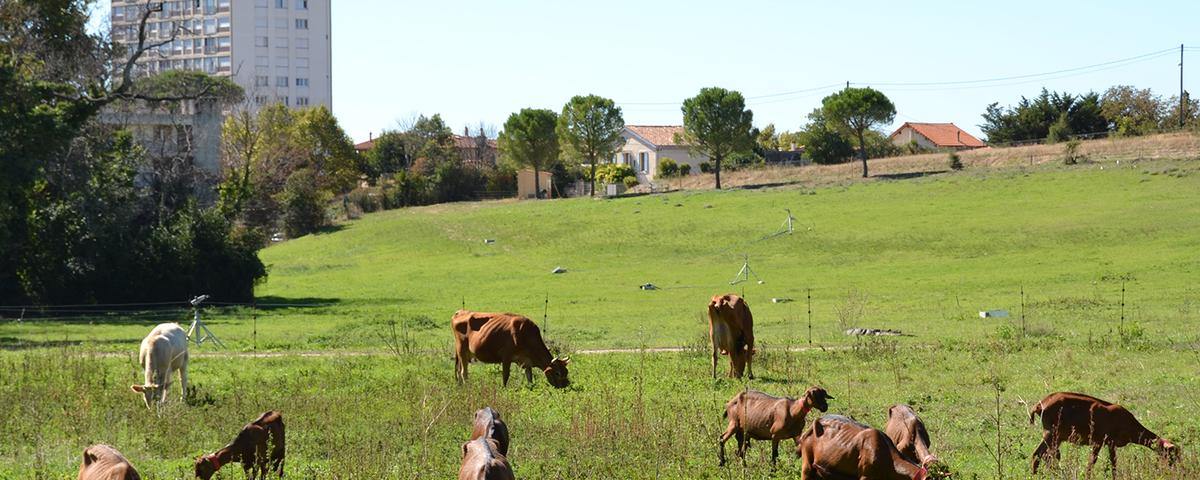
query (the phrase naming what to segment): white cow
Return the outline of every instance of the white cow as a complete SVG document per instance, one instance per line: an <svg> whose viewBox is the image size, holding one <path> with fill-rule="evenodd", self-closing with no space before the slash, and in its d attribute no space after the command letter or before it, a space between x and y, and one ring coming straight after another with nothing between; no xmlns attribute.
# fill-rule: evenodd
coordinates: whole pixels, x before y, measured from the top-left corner
<svg viewBox="0 0 1200 480"><path fill-rule="evenodd" d="M186 332L176 323L165 323L157 326L142 341L139 354L139 362L144 367L145 383L141 385L131 385L132 390L143 394L146 407L151 408L151 401L162 402L166 400L166 395L171 383L171 374L178 370L181 384L181 399L186 399L187 384L188 344Z"/></svg>

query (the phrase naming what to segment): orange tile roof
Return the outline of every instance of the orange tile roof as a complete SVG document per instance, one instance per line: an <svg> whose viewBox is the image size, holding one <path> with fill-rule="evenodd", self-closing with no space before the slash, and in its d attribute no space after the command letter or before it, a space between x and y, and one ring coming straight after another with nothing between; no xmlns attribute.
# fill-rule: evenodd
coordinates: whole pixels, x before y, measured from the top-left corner
<svg viewBox="0 0 1200 480"><path fill-rule="evenodd" d="M683 134L683 126L656 126L634 125L627 125L626 129L657 147L670 146L676 146L681 145L674 140L675 133Z"/></svg>
<svg viewBox="0 0 1200 480"><path fill-rule="evenodd" d="M461 149L468 148L476 148L477 146L476 141L477 137L472 137L457 135L453 135L453 140L456 146ZM365 152L373 148L375 139L371 139L354 145L354 149L360 152ZM487 146L490 148L496 148L497 146L496 140L488 138L487 141Z"/></svg>
<svg viewBox="0 0 1200 480"><path fill-rule="evenodd" d="M894 137L907 127L911 128L916 132L927 138L938 147L963 147L974 148L985 147L984 143L952 123L924 123L906 122L889 137Z"/></svg>

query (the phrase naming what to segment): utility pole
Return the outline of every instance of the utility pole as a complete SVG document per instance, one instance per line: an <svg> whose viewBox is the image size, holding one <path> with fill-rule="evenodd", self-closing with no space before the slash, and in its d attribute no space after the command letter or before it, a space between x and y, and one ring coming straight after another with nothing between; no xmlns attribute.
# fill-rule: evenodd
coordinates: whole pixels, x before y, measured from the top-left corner
<svg viewBox="0 0 1200 480"><path fill-rule="evenodd" d="M1187 99L1185 94L1183 81L1184 79L1183 63L1184 51L1184 44L1181 43L1180 48L1180 61L1179 65L1180 69L1180 104L1179 125L1181 129L1185 123L1185 112Z"/></svg>

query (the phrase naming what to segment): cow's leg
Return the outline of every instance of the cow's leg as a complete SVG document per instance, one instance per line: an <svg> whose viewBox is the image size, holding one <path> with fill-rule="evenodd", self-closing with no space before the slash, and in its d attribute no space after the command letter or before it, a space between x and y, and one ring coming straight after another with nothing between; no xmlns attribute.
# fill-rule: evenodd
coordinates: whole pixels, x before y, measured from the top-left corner
<svg viewBox="0 0 1200 480"><path fill-rule="evenodd" d="M1086 478L1090 479L1092 478L1093 468L1099 454L1099 452L1102 447L1101 445L1095 445L1090 453L1086 471Z"/></svg>
<svg viewBox="0 0 1200 480"><path fill-rule="evenodd" d="M752 370L752 362L753 354L751 350L747 346L747 350L745 353L745 360L747 376L751 380L755 379Z"/></svg>
<svg viewBox="0 0 1200 480"><path fill-rule="evenodd" d="M719 349L714 341L713 345L712 356L712 378L717 379L717 371L719 355Z"/></svg>
<svg viewBox="0 0 1200 480"><path fill-rule="evenodd" d="M1037 474L1038 467L1040 462L1045 456L1050 447L1050 431L1044 431L1042 441L1038 446L1032 456L1032 474Z"/></svg>
<svg viewBox="0 0 1200 480"><path fill-rule="evenodd" d="M506 386L510 376L511 362L502 362L502 382L503 386Z"/></svg>

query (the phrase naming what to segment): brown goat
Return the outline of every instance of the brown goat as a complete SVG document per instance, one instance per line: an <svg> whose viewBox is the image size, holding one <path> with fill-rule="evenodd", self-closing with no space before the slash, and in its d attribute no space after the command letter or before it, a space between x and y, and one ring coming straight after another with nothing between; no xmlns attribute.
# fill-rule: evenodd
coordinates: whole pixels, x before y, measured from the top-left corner
<svg viewBox="0 0 1200 480"><path fill-rule="evenodd" d="M141 478L136 470L120 452L108 445L98 444L87 447L84 451L77 480L140 480Z"/></svg>
<svg viewBox="0 0 1200 480"><path fill-rule="evenodd" d="M546 345L537 325L526 317L509 313L486 313L458 310L451 319L455 345L456 377L461 384L467 380L469 363L474 359L484 363L498 363L502 365L502 382L506 387L510 374L511 363L516 363L524 368L527 381L532 383L532 367L542 370L550 384L557 389L569 386L568 370L569 358L554 358Z"/></svg>
<svg viewBox="0 0 1200 480"><path fill-rule="evenodd" d="M909 405L902 404L889 407L888 418L884 431L895 444L899 451L910 460L926 467L933 463L938 461L937 457L930 453L930 441L928 433L923 422Z"/></svg>
<svg viewBox="0 0 1200 480"><path fill-rule="evenodd" d="M745 300L734 294L713 296L708 306L710 340L712 347L712 377L717 378L717 366L719 354L727 354L730 358L730 366L729 377L741 378L744 370L750 379L754 378L752 367L752 358L755 352L754 347L753 320L751 312Z"/></svg>
<svg viewBox="0 0 1200 480"><path fill-rule="evenodd" d="M1094 397L1077 393L1060 392L1050 394L1035 405L1030 414L1030 424L1034 422L1035 416L1041 415L1044 437L1032 456L1032 472L1036 474L1041 459L1052 453L1058 459L1060 444L1065 441L1092 448L1087 467L1087 477L1091 478L1094 464L1102 447L1107 447L1114 479L1116 474L1116 448L1134 443L1148 447L1172 464L1177 460L1179 448L1171 442L1155 434L1140 424L1133 414L1123 407Z"/></svg>
<svg viewBox="0 0 1200 480"><path fill-rule="evenodd" d="M925 468L906 459L888 436L881 431L843 416L835 415L826 415L814 420L811 428L797 439L797 455L802 457L802 480L822 479L923 480L929 475Z"/></svg>
<svg viewBox="0 0 1200 480"><path fill-rule="evenodd" d="M500 417L499 413L490 407L485 407L476 412L472 434L470 438L472 440L483 438L495 440L497 448L501 455L508 456L509 436L507 426Z"/></svg>
<svg viewBox="0 0 1200 480"><path fill-rule="evenodd" d="M195 462L195 476L204 480L209 480L222 466L232 462L241 462L244 470L248 478L264 478L273 469L281 478L284 472L285 446L284 422L280 413L275 411L267 411L254 421L243 427L232 442L214 453L199 457Z"/></svg>
<svg viewBox="0 0 1200 480"><path fill-rule="evenodd" d="M725 465L725 444L730 437L735 437L738 444L737 454L745 464L745 452L751 439L772 440L772 463L776 463L779 442L784 439L795 438L803 432L807 413L814 408L822 412L826 411L828 407L827 399L834 399L824 389L811 386L799 400L787 397L777 397L758 391L739 392L726 405L724 417L728 419L728 427L719 439L719 465Z"/></svg>
<svg viewBox="0 0 1200 480"><path fill-rule="evenodd" d="M482 437L462 444L463 462L457 479L462 480L514 480L514 475L506 457L498 451L498 446L495 440Z"/></svg>

